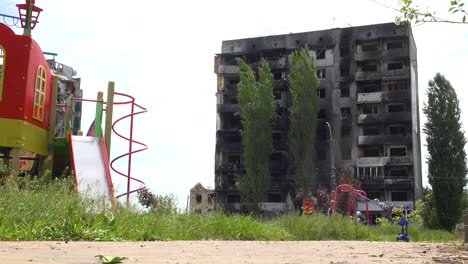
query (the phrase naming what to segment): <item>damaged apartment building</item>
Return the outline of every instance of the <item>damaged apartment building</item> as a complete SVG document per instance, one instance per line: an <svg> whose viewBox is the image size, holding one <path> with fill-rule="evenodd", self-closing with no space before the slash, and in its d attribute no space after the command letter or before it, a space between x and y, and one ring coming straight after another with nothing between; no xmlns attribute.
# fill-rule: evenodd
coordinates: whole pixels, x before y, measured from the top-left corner
<svg viewBox="0 0 468 264"><path fill-rule="evenodd" d="M287 137L289 128L288 109L292 104L287 79L290 54L307 44L312 52L320 85L318 90L320 109L318 116L316 136L316 166L317 184L329 187L333 176L349 170L361 183L361 189L365 190L370 198L400 204L413 204L422 194L420 139L416 48L411 29L407 26L386 23L381 24L299 33L223 41L221 53L216 55L214 65L217 76L217 105L215 167L215 183L216 207L228 210L240 210L240 195L236 176L243 171L241 155L241 123L238 115L237 86L239 79L235 58L239 56L254 68L262 57L269 63L273 76L273 91L277 107L277 118L272 127L274 152L271 156L271 187L264 205L273 210L285 208L289 193L295 186L287 154Z"/></svg>

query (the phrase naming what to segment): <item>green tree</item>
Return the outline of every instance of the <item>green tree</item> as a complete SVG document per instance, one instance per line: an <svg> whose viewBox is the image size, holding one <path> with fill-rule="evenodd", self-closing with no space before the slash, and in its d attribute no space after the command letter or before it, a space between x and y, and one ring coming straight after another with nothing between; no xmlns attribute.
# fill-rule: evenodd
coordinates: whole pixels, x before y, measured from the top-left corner
<svg viewBox="0 0 468 264"><path fill-rule="evenodd" d="M315 150L314 146L317 121L317 113L319 109L319 100L317 94L319 83L316 73L313 58L310 53L307 45L298 51L294 51L291 55L290 64L290 72L288 76L288 80L293 103L289 110L290 114L290 128L288 138L289 151L291 156L293 173L295 177L297 186L303 189L306 194L315 190L316 179L315 170L315 166L313 158Z"/></svg>
<svg viewBox="0 0 468 264"><path fill-rule="evenodd" d="M427 121L424 126L423 130L426 134L428 154L427 158L428 168L428 178L433 190L434 202L438 221L441 227L447 230L452 230L461 216L463 208L463 189L466 184L466 175L467 171L466 162L466 154L464 150L466 140L463 132L461 129L459 102L455 91L448 80L438 72L433 80L429 81L428 94L428 103L424 104L423 111L427 117Z"/></svg>
<svg viewBox="0 0 468 264"><path fill-rule="evenodd" d="M271 125L276 116L275 107L275 102L273 94L272 75L267 62L263 58L259 65L257 81L254 71L240 58L236 58L239 67L240 79L237 96L239 105L239 113L241 120L242 128L241 132L243 149L242 154L242 160L245 170L245 174L239 176L239 188L241 192L243 209L253 212L259 211L258 203L265 200L271 182L270 167L270 156L273 151L272 138L272 129Z"/></svg>
<svg viewBox="0 0 468 264"><path fill-rule="evenodd" d="M400 9L395 9L403 15L401 16L396 16L396 23L398 24L404 22L410 23L413 22L416 24L430 22L454 23L457 24L467 24L466 17L468 13L464 7L464 2L461 0L450 0L450 5L448 9L448 12L455 16L459 15L461 20L450 20L442 18L437 16L435 11L422 11L421 8L413 3L413 0L400 0Z"/></svg>

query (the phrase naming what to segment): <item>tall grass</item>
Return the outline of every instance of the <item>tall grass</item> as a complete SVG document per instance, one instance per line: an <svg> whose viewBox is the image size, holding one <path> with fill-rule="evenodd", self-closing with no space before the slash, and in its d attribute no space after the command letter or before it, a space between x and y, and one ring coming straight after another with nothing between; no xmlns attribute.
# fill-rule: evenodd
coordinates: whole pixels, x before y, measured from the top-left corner
<svg viewBox="0 0 468 264"><path fill-rule="evenodd" d="M137 207L120 207L118 211L110 209L107 203L83 199L74 190L72 179L58 179L48 183L25 178L16 181L8 180L0 189L0 240L96 240L105 241L202 240L363 240L394 241L400 230L397 225L386 225L370 227L350 221L348 218L339 216L328 217L323 215L306 216L284 215L270 221L263 221L248 215L227 215L221 212L208 215L192 214L176 214L174 208L164 208L154 211L144 211ZM456 241L455 234L443 231L419 229L415 226L409 225L409 233L412 241ZM172 203L168 203L166 207L170 207Z"/></svg>

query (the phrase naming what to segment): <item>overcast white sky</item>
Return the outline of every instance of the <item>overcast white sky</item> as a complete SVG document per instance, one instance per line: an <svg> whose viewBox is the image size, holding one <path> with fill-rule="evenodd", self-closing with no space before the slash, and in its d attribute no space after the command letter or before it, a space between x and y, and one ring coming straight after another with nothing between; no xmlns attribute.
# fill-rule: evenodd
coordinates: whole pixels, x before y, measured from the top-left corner
<svg viewBox="0 0 468 264"><path fill-rule="evenodd" d="M280 1L276 0L199 1L181 0L166 1L140 0L129 1L109 0L94 1L90 0L71 1L65 0L36 0L36 5L44 9L40 16L40 22L33 31L33 37L44 51L58 53L57 61L71 66L78 71L85 97L94 99L98 90L105 91L109 80L116 81L116 91L133 95L138 103L148 108L149 112L136 118L136 139L148 144L148 150L134 156L132 163L132 175L143 180L152 191L158 194L174 194L184 208L189 189L198 182L206 186L214 186L214 163L216 108L216 77L213 71L214 54L220 53L222 40L292 33L369 24L393 22L397 12L368 0L337 0L333 1L303 0ZM456 89L462 110L462 121L466 129L468 105L466 83L468 64L468 25L436 24L426 24L413 28L418 54L420 98L420 108L425 98L427 82L438 72L444 74ZM446 16L450 0L414 1L439 11L439 16ZM18 16L15 4L24 2L20 0L0 0L0 13ZM122 141L114 140L111 156L115 157L125 152L126 146ZM82 126L85 131L92 119L94 105L83 105L89 115L83 118ZM398 7L398 0L379 0L389 6ZM425 186L427 170L423 148L423 176ZM421 111L421 129L425 118ZM116 186L125 186L116 179Z"/></svg>

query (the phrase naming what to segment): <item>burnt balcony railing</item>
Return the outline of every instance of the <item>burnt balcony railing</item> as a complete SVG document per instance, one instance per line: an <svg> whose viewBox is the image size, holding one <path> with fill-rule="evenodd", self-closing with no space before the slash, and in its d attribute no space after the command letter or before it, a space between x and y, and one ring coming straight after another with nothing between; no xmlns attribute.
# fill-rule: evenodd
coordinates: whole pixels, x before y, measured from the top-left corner
<svg viewBox="0 0 468 264"><path fill-rule="evenodd" d="M395 165L410 165L412 164L412 160L411 156L386 156L384 157L362 157L358 158L357 163L358 166L376 166Z"/></svg>
<svg viewBox="0 0 468 264"><path fill-rule="evenodd" d="M356 52L355 55L355 59L356 61L373 60L377 59L381 56L382 52L381 50L374 50L372 51L360 52Z"/></svg>
<svg viewBox="0 0 468 264"><path fill-rule="evenodd" d="M360 114L358 117L358 122L359 124L372 123L391 122L404 121L410 121L411 119L411 113L409 112L385 112L387 113L369 114Z"/></svg>
<svg viewBox="0 0 468 264"><path fill-rule="evenodd" d="M239 105L237 104L217 104L217 112L238 112L239 110Z"/></svg>
<svg viewBox="0 0 468 264"><path fill-rule="evenodd" d="M393 49L384 49L382 52L382 57L385 58L392 58L405 57L409 56L409 51L408 47L401 47L403 48Z"/></svg>
<svg viewBox="0 0 468 264"><path fill-rule="evenodd" d="M361 145L368 145L387 144L408 144L412 142L412 139L410 135L363 135L358 137L358 144Z"/></svg>
<svg viewBox="0 0 468 264"><path fill-rule="evenodd" d="M355 74L355 80L357 81L361 81L372 80L381 79L381 73L377 71L371 71L367 72L363 71L357 71Z"/></svg>
<svg viewBox="0 0 468 264"><path fill-rule="evenodd" d="M409 78L410 76L410 69L408 68L402 68L404 69L390 70L382 71L381 73L381 77L385 79L388 78L392 78L396 77L401 78Z"/></svg>

